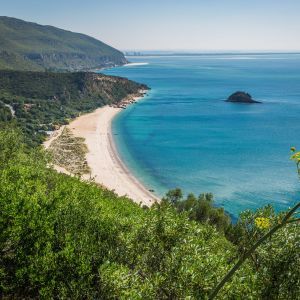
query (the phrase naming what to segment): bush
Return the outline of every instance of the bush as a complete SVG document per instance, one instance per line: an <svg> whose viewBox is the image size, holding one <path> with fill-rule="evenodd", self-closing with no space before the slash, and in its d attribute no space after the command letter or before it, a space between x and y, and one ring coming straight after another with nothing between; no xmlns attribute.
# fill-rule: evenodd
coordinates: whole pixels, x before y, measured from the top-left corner
<svg viewBox="0 0 300 300"><path fill-rule="evenodd" d="M279 217L270 210L262 210L255 213L244 213L237 226L244 236L232 243L217 231L211 214L201 214L201 222L192 220L186 207L204 207L212 201L209 194L196 199L190 195L182 212L178 213L178 208L166 203L145 209L125 198L92 183L81 182L79 178L59 174L47 167L48 159L41 149L30 149L23 145L20 133L14 130L0 130L0 298L13 298L128 299L207 299L208 295L243 253L243 247L248 247L247 230L249 226L252 233L258 232L257 239L266 229L256 228L255 218L262 217L274 218L274 223ZM253 259L246 262L220 292L219 299L296 299L299 294L299 228L295 222L280 231L269 242L258 249ZM235 226L231 236L235 237ZM209 215L208 219L203 217Z"/></svg>
<svg viewBox="0 0 300 300"><path fill-rule="evenodd" d="M230 217L225 213L224 209L219 207L215 207L213 201L213 195L209 193L204 194L200 194L197 199L194 194L188 194L187 198L183 200L183 193L178 187L177 189L169 191L162 200L162 205L169 203L175 207L178 212L185 212L188 216L190 220L194 220L202 224L209 224L215 226L218 230L222 232L226 231L229 227L230 223Z"/></svg>

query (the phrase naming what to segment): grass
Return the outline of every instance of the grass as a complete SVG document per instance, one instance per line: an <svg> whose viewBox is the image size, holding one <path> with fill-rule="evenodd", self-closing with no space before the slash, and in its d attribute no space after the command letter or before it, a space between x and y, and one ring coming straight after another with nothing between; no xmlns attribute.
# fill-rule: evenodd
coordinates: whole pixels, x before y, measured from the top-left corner
<svg viewBox="0 0 300 300"><path fill-rule="evenodd" d="M73 174L78 175L89 174L90 170L86 160L86 154L88 153L88 149L85 143L85 139L80 137L76 137L72 134L71 130L65 127L62 132L60 136L52 142L49 148L49 151L53 158L53 162L54 164L64 168L68 171Z"/></svg>

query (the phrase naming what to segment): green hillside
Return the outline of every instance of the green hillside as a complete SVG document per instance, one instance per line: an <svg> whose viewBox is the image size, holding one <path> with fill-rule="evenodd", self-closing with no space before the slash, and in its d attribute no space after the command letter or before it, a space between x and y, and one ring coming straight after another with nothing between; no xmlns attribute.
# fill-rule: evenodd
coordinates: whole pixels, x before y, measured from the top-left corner
<svg viewBox="0 0 300 300"><path fill-rule="evenodd" d="M1 50L0 51L0 69L3 70L13 70L11 69L20 70L31 70L42 71L45 69L41 66L40 66L34 62L25 57L14 52L9 52ZM1 49L1 44L0 47Z"/></svg>
<svg viewBox="0 0 300 300"><path fill-rule="evenodd" d="M56 70L86 70L125 64L126 60L122 53L100 41L86 35L63 30L52 26L45 26L9 17L0 17L0 68L22 70L35 70L37 71L45 69Z"/></svg>
<svg viewBox="0 0 300 300"><path fill-rule="evenodd" d="M0 134L0 299L206 299L216 285L244 253L269 230L269 226L280 224L282 216L275 215L271 208L261 209L255 213L245 212L237 223L226 236L212 225L191 221L186 213L180 213L169 204L164 202L149 209L143 209L128 199L118 197L114 193L92 183L85 183L76 178L57 173L49 167L49 162L42 150L26 148L17 132L5 127ZM299 299L300 287L300 270L299 227L296 222L291 222L262 244L220 291L217 299Z"/></svg>
<svg viewBox="0 0 300 300"><path fill-rule="evenodd" d="M18 127L21 127L29 143L34 144L42 143L46 131L50 131L60 125L67 123L69 119L76 117L81 113L88 112L104 105L118 102L130 94L138 94L140 89L147 89L147 86L129 80L124 78L108 76L95 73L84 72L66 73L36 72L0 70L0 120L6 121L12 119L8 109L9 106L16 112L12 121L16 122Z"/></svg>

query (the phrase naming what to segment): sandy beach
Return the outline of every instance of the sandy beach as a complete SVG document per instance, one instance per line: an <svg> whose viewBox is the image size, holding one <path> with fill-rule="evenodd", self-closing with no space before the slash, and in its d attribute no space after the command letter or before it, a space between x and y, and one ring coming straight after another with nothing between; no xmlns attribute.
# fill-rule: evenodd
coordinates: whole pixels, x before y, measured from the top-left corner
<svg viewBox="0 0 300 300"><path fill-rule="evenodd" d="M127 196L138 203L149 206L159 199L145 188L129 171L120 159L115 147L111 131L111 120L123 109L106 106L93 111L94 112L83 115L75 119L67 126L75 136L84 138L89 151L86 158L92 174L83 176L85 180L91 177L97 182L114 191L121 196ZM47 148L55 138L57 138L62 130L62 128L43 144ZM65 171L60 168L55 168L59 171Z"/></svg>

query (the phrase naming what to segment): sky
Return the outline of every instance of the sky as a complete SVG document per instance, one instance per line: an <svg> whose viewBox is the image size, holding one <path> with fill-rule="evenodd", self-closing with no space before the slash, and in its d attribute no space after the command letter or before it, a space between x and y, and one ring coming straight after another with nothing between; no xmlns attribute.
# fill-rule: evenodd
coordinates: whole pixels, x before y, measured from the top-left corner
<svg viewBox="0 0 300 300"><path fill-rule="evenodd" d="M51 25L65 29L90 35L121 50L167 50L210 51L300 51L300 0L145 0L0 0L0 15L14 17L46 25Z"/></svg>

